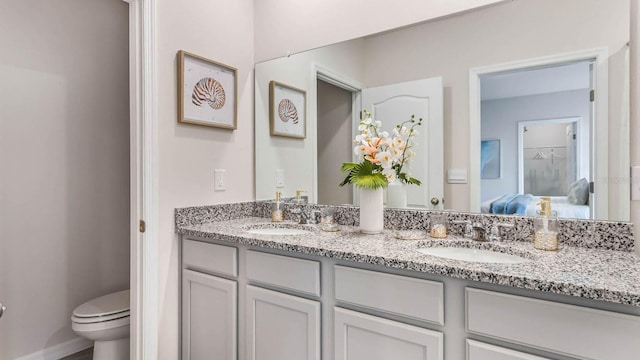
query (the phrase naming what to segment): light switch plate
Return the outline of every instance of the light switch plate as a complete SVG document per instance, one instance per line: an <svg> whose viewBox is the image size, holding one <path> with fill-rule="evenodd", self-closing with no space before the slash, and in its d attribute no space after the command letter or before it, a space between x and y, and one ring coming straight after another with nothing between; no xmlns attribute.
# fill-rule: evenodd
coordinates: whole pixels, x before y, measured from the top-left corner
<svg viewBox="0 0 640 360"><path fill-rule="evenodd" d="M631 169L631 200L634 201L639 201L640 199L640 166L632 166Z"/></svg>
<svg viewBox="0 0 640 360"><path fill-rule="evenodd" d="M467 183L467 170L465 169L449 169L447 172L447 182L450 184L463 184Z"/></svg>
<svg viewBox="0 0 640 360"><path fill-rule="evenodd" d="M224 180L225 170L223 169L215 169L214 172L214 191L224 191L226 190L225 185L225 178Z"/></svg>
<svg viewBox="0 0 640 360"><path fill-rule="evenodd" d="M285 184L284 177L284 170L276 170L276 188L284 188Z"/></svg>

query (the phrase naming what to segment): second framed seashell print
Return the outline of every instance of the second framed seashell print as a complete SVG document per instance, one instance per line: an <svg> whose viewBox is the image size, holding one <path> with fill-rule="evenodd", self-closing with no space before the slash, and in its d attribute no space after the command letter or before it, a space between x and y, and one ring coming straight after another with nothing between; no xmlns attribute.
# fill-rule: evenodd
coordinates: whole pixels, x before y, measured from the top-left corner
<svg viewBox="0 0 640 360"><path fill-rule="evenodd" d="M178 122L230 129L236 129L237 125L237 69L182 50L178 52Z"/></svg>
<svg viewBox="0 0 640 360"><path fill-rule="evenodd" d="M306 136L306 91L275 81L271 81L269 89L270 135L298 138L304 139Z"/></svg>

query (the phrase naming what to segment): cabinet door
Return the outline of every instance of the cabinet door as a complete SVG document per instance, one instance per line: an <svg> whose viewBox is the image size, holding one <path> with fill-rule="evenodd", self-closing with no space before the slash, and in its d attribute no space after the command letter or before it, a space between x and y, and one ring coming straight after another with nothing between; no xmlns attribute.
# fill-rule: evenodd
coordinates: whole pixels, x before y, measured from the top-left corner
<svg viewBox="0 0 640 360"><path fill-rule="evenodd" d="M237 287L236 282L201 273L183 269L182 337L182 359L189 360L213 359L218 360L236 360L237 340L236 336L237 310Z"/></svg>
<svg viewBox="0 0 640 360"><path fill-rule="evenodd" d="M443 333L429 330L381 318L339 308L334 308L335 338L335 360L386 360L391 359L414 360L443 360Z"/></svg>
<svg viewBox="0 0 640 360"><path fill-rule="evenodd" d="M247 286L247 351L249 360L320 360L320 303L318 302L251 286Z"/></svg>
<svg viewBox="0 0 640 360"><path fill-rule="evenodd" d="M549 359L531 355L516 351L472 340L466 340L467 360L549 360Z"/></svg>

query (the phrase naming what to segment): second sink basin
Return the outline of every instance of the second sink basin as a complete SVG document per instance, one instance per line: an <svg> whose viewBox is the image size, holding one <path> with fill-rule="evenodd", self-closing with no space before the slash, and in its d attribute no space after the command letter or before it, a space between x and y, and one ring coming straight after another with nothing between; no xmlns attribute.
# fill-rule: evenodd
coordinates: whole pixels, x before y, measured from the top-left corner
<svg viewBox="0 0 640 360"><path fill-rule="evenodd" d="M532 261L520 256L489 250L471 248L457 247L428 247L416 249L419 252L428 255L456 260L459 260L473 262L494 263L509 264L517 264Z"/></svg>

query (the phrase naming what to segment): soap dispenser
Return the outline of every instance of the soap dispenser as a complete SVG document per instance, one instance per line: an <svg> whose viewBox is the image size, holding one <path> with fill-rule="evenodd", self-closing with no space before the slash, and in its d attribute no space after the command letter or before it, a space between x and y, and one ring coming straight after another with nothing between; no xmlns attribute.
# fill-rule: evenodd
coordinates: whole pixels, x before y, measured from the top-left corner
<svg viewBox="0 0 640 360"><path fill-rule="evenodd" d="M540 203L541 209L537 211L537 215L534 221L534 247L541 250L556 251L558 247L557 218L557 213L551 210L551 202L550 197L541 197L541 201Z"/></svg>
<svg viewBox="0 0 640 360"><path fill-rule="evenodd" d="M296 198L292 199L292 203L302 205L307 203L306 199L302 197L302 193L306 192L303 190L296 190L295 197Z"/></svg>
<svg viewBox="0 0 640 360"><path fill-rule="evenodd" d="M275 202L273 204L271 215L272 222L282 222L284 219L283 204L281 198L281 192L276 192Z"/></svg>

